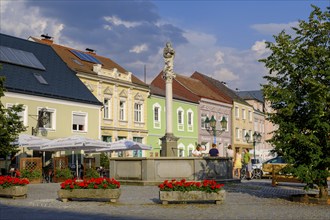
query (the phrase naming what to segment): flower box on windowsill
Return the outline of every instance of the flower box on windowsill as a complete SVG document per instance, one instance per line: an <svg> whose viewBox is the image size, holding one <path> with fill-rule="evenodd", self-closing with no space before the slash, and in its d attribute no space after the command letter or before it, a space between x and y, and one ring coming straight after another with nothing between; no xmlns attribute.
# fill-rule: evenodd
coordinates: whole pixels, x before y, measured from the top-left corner
<svg viewBox="0 0 330 220"><path fill-rule="evenodd" d="M27 189L28 191L27 185L23 185L25 186L12 186L8 188L2 188L0 185L0 196L4 197L19 198L26 198L27 196Z"/></svg>
<svg viewBox="0 0 330 220"><path fill-rule="evenodd" d="M75 199L109 199L111 203L112 202L116 202L119 198L121 194L121 190L119 189L77 189L69 190L61 189L57 192L59 197L63 202L67 202L68 200Z"/></svg>
<svg viewBox="0 0 330 220"><path fill-rule="evenodd" d="M185 191L187 192L179 191L159 191L159 199L161 200L162 204L168 204L168 202L179 202L200 201L215 201L216 204L221 204L224 202L225 198L225 190L220 190L222 191L215 192L211 192L211 193L203 191Z"/></svg>

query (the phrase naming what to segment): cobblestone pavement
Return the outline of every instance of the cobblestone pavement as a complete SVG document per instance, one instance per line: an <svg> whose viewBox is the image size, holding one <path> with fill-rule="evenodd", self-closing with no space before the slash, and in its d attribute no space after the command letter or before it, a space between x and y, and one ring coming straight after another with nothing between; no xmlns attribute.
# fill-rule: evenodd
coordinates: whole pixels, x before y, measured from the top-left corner
<svg viewBox="0 0 330 220"><path fill-rule="evenodd" d="M157 186L121 186L122 192L121 196L116 203L112 203L105 201L98 201L92 200L84 201L76 200L64 203L57 199L57 190L60 188L58 183L30 184L28 190L28 197L25 199L20 199L0 198L0 220L14 219L53 220L59 219L62 220L111 219L129 219L133 220L146 219L311 219L330 220L330 205L317 205L297 203L289 200L290 195L304 193L303 184L281 183L276 187L271 187L271 180L252 180L239 183L225 183L226 197L224 204L218 205L211 203L171 203L167 205L162 205L159 200L159 190ZM312 190L307 193L319 193L315 190Z"/></svg>

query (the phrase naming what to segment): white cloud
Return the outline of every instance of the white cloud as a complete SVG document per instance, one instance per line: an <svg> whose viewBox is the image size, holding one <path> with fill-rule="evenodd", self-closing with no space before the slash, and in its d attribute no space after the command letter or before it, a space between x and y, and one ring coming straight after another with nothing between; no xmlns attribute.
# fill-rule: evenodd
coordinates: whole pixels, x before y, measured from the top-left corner
<svg viewBox="0 0 330 220"><path fill-rule="evenodd" d="M251 50L257 53L257 55L260 55L258 56L265 54L269 52L269 49L266 48L265 40L261 40L263 41L256 41L254 45L251 48Z"/></svg>
<svg viewBox="0 0 330 220"><path fill-rule="evenodd" d="M233 72L226 68L222 68L220 69L215 71L214 75L213 73L214 78L218 79L220 81L231 81L239 79L239 77L233 73Z"/></svg>
<svg viewBox="0 0 330 220"><path fill-rule="evenodd" d="M131 22L122 20L116 16L107 16L103 18L105 19L104 20L108 22L113 24L114 26L118 26L122 25L126 27L126 28L130 28L138 26L142 23L138 22Z"/></svg>
<svg viewBox="0 0 330 220"><path fill-rule="evenodd" d="M224 53L220 51L219 51L217 52L216 52L215 56L215 60L214 65L219 65L224 63Z"/></svg>
<svg viewBox="0 0 330 220"><path fill-rule="evenodd" d="M133 48L129 50L129 52L136 53L137 53L137 54L148 50L148 46L146 44L142 44L140 45L134 46Z"/></svg>
<svg viewBox="0 0 330 220"><path fill-rule="evenodd" d="M296 27L298 26L298 22L290 22L288 23L278 23L260 24L255 24L251 26L251 28L261 33L262 34L270 35L274 35L279 33L283 30L284 30L288 33L292 33L292 27Z"/></svg>
<svg viewBox="0 0 330 220"><path fill-rule="evenodd" d="M55 40L60 38L64 25L59 23L54 20L49 19L42 16L41 15L38 7L32 7L26 8L23 1L1 1L0 4L1 8L0 15L0 19L1 23L0 28L0 32L19 37L26 39L30 36L39 36L42 34L50 33Z"/></svg>

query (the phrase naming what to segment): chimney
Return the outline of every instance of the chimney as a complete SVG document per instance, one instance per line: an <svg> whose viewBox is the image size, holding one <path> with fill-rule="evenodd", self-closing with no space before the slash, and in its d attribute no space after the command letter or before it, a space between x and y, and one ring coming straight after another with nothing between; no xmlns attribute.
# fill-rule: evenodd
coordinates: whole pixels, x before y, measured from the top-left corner
<svg viewBox="0 0 330 220"><path fill-rule="evenodd" d="M94 54L96 54L96 50L88 48L84 49L89 53Z"/></svg>
<svg viewBox="0 0 330 220"><path fill-rule="evenodd" d="M52 37L47 34L43 34L41 35L42 39L41 40L47 44L53 44L53 37Z"/></svg>

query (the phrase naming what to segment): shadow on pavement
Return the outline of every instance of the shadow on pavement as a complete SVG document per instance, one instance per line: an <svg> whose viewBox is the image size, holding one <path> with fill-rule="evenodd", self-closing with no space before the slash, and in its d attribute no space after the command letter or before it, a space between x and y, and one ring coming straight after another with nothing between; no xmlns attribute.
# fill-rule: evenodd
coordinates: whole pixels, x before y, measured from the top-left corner
<svg viewBox="0 0 330 220"><path fill-rule="evenodd" d="M41 208L23 207L11 206L2 204L0 207L0 220L22 219L45 220L77 220L87 220L96 219L100 220L107 219L117 219L140 220L147 218L134 217L130 216L115 216L110 214L112 213L106 214L92 214L73 212L65 210L58 210Z"/></svg>

